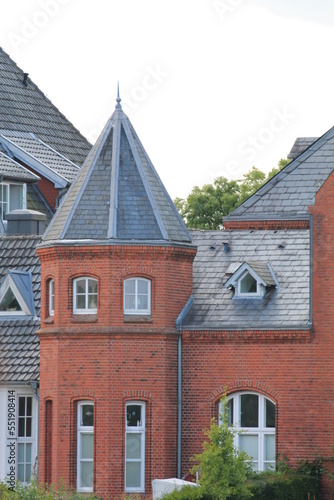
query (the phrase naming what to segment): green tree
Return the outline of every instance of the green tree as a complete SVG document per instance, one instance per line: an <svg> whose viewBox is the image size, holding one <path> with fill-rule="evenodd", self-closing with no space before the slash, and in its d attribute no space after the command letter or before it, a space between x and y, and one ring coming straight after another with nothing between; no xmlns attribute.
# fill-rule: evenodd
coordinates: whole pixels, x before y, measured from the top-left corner
<svg viewBox="0 0 334 500"><path fill-rule="evenodd" d="M266 177L266 174L254 166L248 173L244 174L242 179L237 181L233 180L230 181L224 177L219 177L214 180L213 184L206 184L201 188L196 185L186 199L176 198L174 202L180 214L189 229L220 229L222 222L222 218L230 213L248 198L266 182L288 164L290 160L281 159L276 167L271 170Z"/></svg>
<svg viewBox="0 0 334 500"><path fill-rule="evenodd" d="M220 414L221 423L219 425L216 420L212 419L210 428L203 431L207 439L203 444L203 450L201 454L195 456L194 460L198 461L198 465L194 466L190 473L199 472L199 480L202 492L213 500L225 500L229 497L234 495L241 499L250 497L251 495L246 485L249 466L246 461L250 459L245 452L241 452L234 446L234 438L235 432L228 424L228 416L226 411L225 414Z"/></svg>

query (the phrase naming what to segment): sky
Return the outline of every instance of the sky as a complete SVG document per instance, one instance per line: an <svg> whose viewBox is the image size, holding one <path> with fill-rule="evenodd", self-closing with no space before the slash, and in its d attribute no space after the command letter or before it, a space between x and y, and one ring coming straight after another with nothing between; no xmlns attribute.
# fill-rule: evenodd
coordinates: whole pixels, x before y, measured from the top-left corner
<svg viewBox="0 0 334 500"><path fill-rule="evenodd" d="M334 5L332 0L3 0L0 22L0 45L90 142L94 143L114 109L118 82L123 106L171 197L186 198L194 186L202 186L220 176L239 180L253 165L268 173L282 158L286 158L297 137L319 137L334 125L334 78L333 59L334 37Z"/></svg>

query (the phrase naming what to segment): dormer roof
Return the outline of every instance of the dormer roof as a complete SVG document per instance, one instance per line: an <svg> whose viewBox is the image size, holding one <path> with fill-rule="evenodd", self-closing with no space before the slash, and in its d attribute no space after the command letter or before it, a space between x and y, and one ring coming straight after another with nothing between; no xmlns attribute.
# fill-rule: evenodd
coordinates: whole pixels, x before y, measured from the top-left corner
<svg viewBox="0 0 334 500"><path fill-rule="evenodd" d="M39 177L18 163L14 160L10 158L0 151L0 176L3 181L7 181L11 180L16 182L33 183L37 182L41 179Z"/></svg>
<svg viewBox="0 0 334 500"><path fill-rule="evenodd" d="M225 287L234 286L246 270L262 285L266 287L269 286L277 286L277 281L274 276L273 272L269 263L262 262L258 261L246 261L239 264L237 268L230 277L229 277L224 285ZM226 273L228 274L229 268Z"/></svg>
<svg viewBox="0 0 334 500"><path fill-rule="evenodd" d="M100 137L88 156L78 176L65 197L60 208L46 231L44 238L45 243L89 240L111 241L168 242L191 243L191 237L140 141L129 119L122 110L119 98L115 111L107 123Z"/></svg>

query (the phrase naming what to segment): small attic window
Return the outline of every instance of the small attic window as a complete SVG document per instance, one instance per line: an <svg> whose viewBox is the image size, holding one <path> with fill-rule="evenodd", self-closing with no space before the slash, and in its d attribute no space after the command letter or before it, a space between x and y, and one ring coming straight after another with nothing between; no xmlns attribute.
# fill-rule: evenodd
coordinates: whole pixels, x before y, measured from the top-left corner
<svg viewBox="0 0 334 500"><path fill-rule="evenodd" d="M256 279L247 271L241 276L241 277L238 282L238 294L241 295L251 295L258 294L258 283Z"/></svg>
<svg viewBox="0 0 334 500"><path fill-rule="evenodd" d="M12 314L23 313L22 309L20 305L11 288L8 288L2 299L0 303L0 313L5 313Z"/></svg>
<svg viewBox="0 0 334 500"><path fill-rule="evenodd" d="M9 270L0 287L0 316L34 316L35 314L34 302L32 290L31 275L29 271L23 271Z"/></svg>

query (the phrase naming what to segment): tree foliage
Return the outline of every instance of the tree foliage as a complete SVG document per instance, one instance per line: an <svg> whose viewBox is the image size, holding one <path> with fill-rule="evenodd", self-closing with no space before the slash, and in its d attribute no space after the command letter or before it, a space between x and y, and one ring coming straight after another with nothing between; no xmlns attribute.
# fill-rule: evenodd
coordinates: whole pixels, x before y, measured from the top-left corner
<svg viewBox="0 0 334 500"><path fill-rule="evenodd" d="M230 497L235 495L239 498L249 498L251 495L246 485L248 474L249 466L247 462L249 458L245 452L238 450L234 444L234 439L235 431L228 424L228 417L226 412L220 414L220 423L218 424L216 420L212 419L210 428L203 431L207 439L203 444L203 450L201 454L195 456L194 460L198 461L198 465L194 466L191 472L194 473L199 472L199 480L202 492L207 496L213 500L225 500ZM222 407L226 407L223 403Z"/></svg>
<svg viewBox="0 0 334 500"><path fill-rule="evenodd" d="M245 174L241 180L229 180L224 177L217 177L212 184L205 184L201 189L196 185L186 199L176 198L174 202L181 216L188 227L192 229L206 229L208 230L219 229L222 223L222 218L230 213L234 210L262 186L267 181L276 174L289 163L289 160L281 159L277 167L273 168L267 176L264 172L253 166L251 170Z"/></svg>

